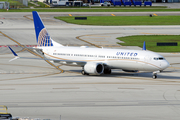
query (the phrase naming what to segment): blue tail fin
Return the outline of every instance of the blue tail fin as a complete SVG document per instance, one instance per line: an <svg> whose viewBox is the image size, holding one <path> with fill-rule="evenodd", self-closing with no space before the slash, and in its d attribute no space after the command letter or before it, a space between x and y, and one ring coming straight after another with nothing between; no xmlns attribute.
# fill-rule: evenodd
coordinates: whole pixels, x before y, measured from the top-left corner
<svg viewBox="0 0 180 120"><path fill-rule="evenodd" d="M41 19L36 11L33 11L32 13L33 15L34 25L36 36L37 44L39 47L48 46L53 46L53 42L50 36L43 23Z"/></svg>

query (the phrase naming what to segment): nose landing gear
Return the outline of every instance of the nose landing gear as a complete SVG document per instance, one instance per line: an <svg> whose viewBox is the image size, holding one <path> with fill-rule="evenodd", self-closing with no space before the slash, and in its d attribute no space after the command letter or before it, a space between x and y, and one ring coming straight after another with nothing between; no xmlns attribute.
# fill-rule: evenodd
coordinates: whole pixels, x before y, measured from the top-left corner
<svg viewBox="0 0 180 120"><path fill-rule="evenodd" d="M153 71L153 75L152 78L155 79L157 78L157 73L161 72L159 71L155 71L154 73Z"/></svg>
<svg viewBox="0 0 180 120"><path fill-rule="evenodd" d="M152 78L153 76L153 79L155 79L157 78L157 74L153 74Z"/></svg>

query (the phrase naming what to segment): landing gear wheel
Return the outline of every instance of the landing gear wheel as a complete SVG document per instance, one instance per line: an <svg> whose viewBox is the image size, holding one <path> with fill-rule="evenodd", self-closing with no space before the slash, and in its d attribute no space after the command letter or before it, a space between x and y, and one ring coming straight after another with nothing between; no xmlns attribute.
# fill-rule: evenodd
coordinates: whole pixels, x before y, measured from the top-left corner
<svg viewBox="0 0 180 120"><path fill-rule="evenodd" d="M111 74L111 69L109 69L108 74Z"/></svg>
<svg viewBox="0 0 180 120"><path fill-rule="evenodd" d="M82 75L85 75L85 71L83 70L81 71Z"/></svg>
<svg viewBox="0 0 180 120"><path fill-rule="evenodd" d="M104 69L104 74L111 74L111 69Z"/></svg>
<svg viewBox="0 0 180 120"><path fill-rule="evenodd" d="M155 79L157 78L157 73L160 73L160 71L154 71L152 75L153 75L152 78Z"/></svg>
<svg viewBox="0 0 180 120"><path fill-rule="evenodd" d="M87 73L83 70L81 71L82 75L90 75Z"/></svg>
<svg viewBox="0 0 180 120"><path fill-rule="evenodd" d="M157 77L157 75L153 75L153 79L156 79Z"/></svg>

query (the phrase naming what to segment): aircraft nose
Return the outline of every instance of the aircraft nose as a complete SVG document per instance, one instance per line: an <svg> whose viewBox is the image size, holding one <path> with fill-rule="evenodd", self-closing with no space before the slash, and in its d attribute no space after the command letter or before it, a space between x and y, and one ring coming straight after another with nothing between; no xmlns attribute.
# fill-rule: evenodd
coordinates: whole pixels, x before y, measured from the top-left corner
<svg viewBox="0 0 180 120"><path fill-rule="evenodd" d="M164 60L161 64L163 70L170 66L169 62L165 60L165 62Z"/></svg>

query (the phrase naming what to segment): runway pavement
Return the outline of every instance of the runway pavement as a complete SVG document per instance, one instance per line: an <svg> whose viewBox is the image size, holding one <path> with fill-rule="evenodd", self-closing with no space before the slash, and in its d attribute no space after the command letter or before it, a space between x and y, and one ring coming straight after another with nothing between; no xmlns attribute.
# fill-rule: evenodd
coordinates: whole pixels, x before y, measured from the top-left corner
<svg viewBox="0 0 180 120"><path fill-rule="evenodd" d="M163 72L158 74L158 79L152 79L152 73L126 73L120 70L113 70L112 75L90 76L82 76L80 72L82 68L76 67L62 66L58 64L51 64L41 60L28 60L20 59L10 62L8 61L14 57L5 45L15 45L11 47L22 57L39 57L32 51L28 51L17 46L30 45L36 45L35 34L33 27L33 23L30 13L4 13L0 15L2 24L0 24L0 89L0 104L8 106L10 113L14 116L18 116L21 118L28 117L33 118L57 120L110 120L108 119L117 120L121 119L132 120L162 120L160 119L167 120L171 119L175 120L179 120L180 116L180 64L180 53L160 53L170 62L171 66ZM138 47L123 47L116 44L118 42L117 37L133 35L145 35L158 34L179 35L180 26L88 26L68 24L64 22L52 18L59 13L40 13L42 19L52 38L56 41L65 45L79 46L84 45L95 47L102 47L124 49L142 49Z"/></svg>

